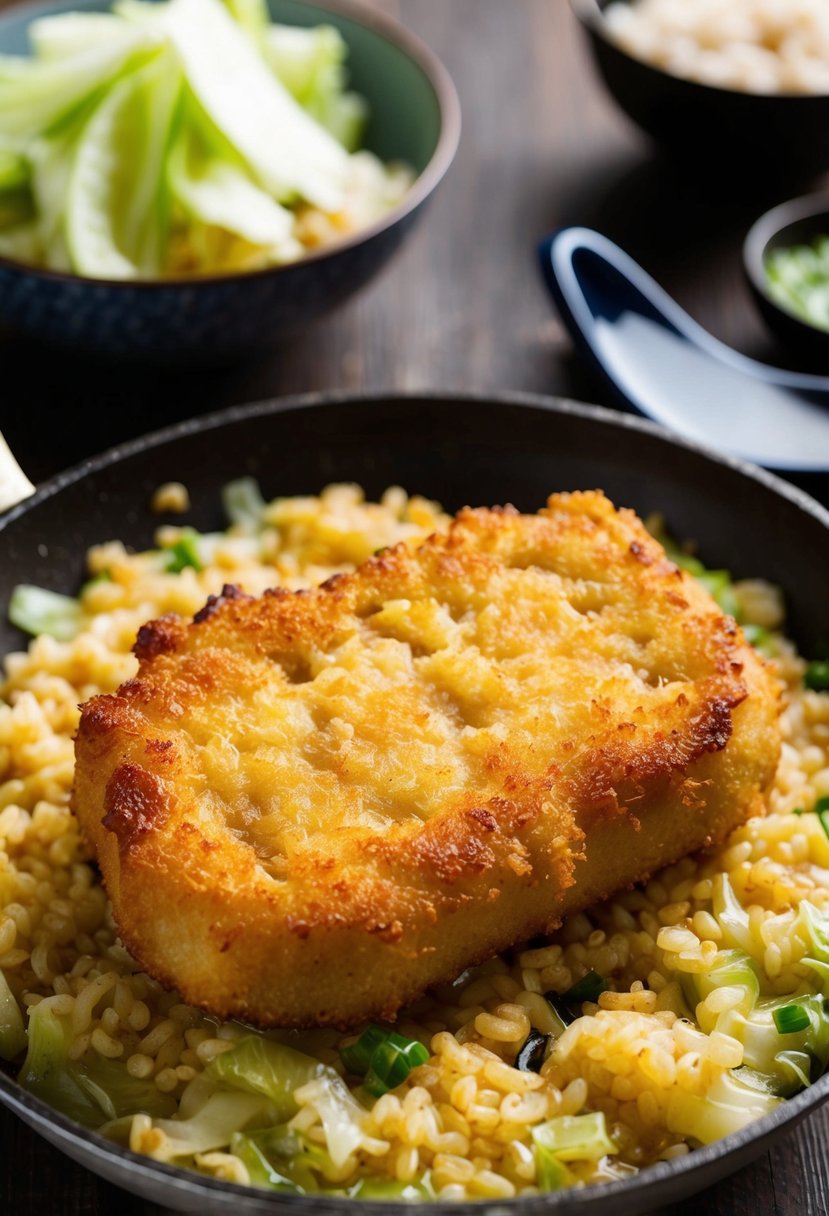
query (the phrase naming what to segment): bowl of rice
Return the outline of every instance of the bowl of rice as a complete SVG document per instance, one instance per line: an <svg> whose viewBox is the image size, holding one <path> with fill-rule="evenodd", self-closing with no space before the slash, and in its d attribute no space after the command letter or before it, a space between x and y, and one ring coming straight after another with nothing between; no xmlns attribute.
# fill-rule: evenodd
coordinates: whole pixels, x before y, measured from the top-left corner
<svg viewBox="0 0 829 1216"><path fill-rule="evenodd" d="M770 5L761 0L735 0L725 5L715 0L572 0L572 6L588 38L598 70L611 95L630 118L671 154L688 160L700 170L709 162L719 170L734 166L742 175L748 170L758 177L782 171L793 180L816 175L829 167L829 19L821 0L793 0L783 5Z"/></svg>
<svg viewBox="0 0 829 1216"><path fill-rule="evenodd" d="M745 1164L828 1096L829 1023L824 1010L829 953L829 663L817 654L826 626L829 572L813 558L826 544L829 514L805 495L756 469L669 437L650 424L594 408L519 396L422 396L295 399L239 408L126 445L54 480L0 519L6 549L0 742L0 1099L56 1146L110 1180L176 1210L266 1212L278 1203L309 1213L339 1212L366 1199L380 1213L423 1201L441 1213L476 1211L638 1213L697 1191ZM70 809L78 703L131 677L135 633L148 618L171 612L190 615L230 581L255 594L275 585L297 590L349 569L389 543L417 544L463 503L509 501L531 510L551 491L597 484L644 516L678 563L704 582L770 663L780 686L783 752L763 809L719 847L685 859L541 937L476 966L404 1010L394 1027L265 1032L209 1016L144 974L119 941L106 896ZM355 1075L355 1058L380 1046L406 1065L368 1091Z"/></svg>
<svg viewBox="0 0 829 1216"><path fill-rule="evenodd" d="M0 88L0 319L11 330L42 342L108 356L173 361L225 361L273 345L339 305L368 282L398 249L454 157L460 130L459 102L450 77L434 54L396 21L356 0L278 0L244 3L203 0L113 4L108 0L64 0L15 8L0 16L0 49L9 68Z"/></svg>

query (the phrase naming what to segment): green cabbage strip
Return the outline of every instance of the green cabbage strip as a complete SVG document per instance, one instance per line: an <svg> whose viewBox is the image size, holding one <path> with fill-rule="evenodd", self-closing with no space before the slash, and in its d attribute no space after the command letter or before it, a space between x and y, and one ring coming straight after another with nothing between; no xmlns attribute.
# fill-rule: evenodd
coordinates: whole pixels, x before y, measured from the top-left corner
<svg viewBox="0 0 829 1216"><path fill-rule="evenodd" d="M258 531L262 526L266 504L257 481L252 477L242 477L227 483L222 489L221 494L223 507L230 525L242 527L251 532Z"/></svg>
<svg viewBox="0 0 829 1216"><path fill-rule="evenodd" d="M6 230L12 229L33 231L33 204L31 194L31 165L29 160L16 149L0 145L0 251L14 257L12 249L5 249L8 235ZM17 236L12 236L12 246L15 242ZM32 242L32 248L37 249L38 245Z"/></svg>
<svg viewBox="0 0 829 1216"><path fill-rule="evenodd" d="M42 261L42 241L39 229L35 222L28 222L23 211L8 216L0 200L0 256L27 263L36 263ZM4 231L4 217L11 225L8 231Z"/></svg>
<svg viewBox="0 0 829 1216"><path fill-rule="evenodd" d="M236 150L260 184L279 201L291 201L299 196L329 212L342 206L349 157L335 139L308 115L269 69L256 48L218 0L172 0L169 4L145 6L155 10L158 29L170 39L179 57L190 90L210 120Z"/></svg>
<svg viewBox="0 0 829 1216"><path fill-rule="evenodd" d="M243 164L234 157L231 151L224 156L211 155L197 131L184 122L177 134L169 156L167 178L171 198L189 220L234 233L252 244L270 249L275 261L297 256L299 248L292 236L293 216L255 183Z"/></svg>
<svg viewBox="0 0 829 1216"><path fill-rule="evenodd" d="M48 60L22 57L0 56L0 139L20 141L21 149L27 140L48 132L54 125L63 120L94 91L117 76L135 56L152 48L145 30L122 21L107 44L93 45L73 57Z"/></svg>
<svg viewBox="0 0 829 1216"><path fill-rule="evenodd" d="M253 1185L273 1190L301 1194L312 1193L320 1190L318 1172L324 1168L327 1156L319 1146L311 1145L285 1124L234 1134L230 1143L230 1151L240 1159L246 1167Z"/></svg>
<svg viewBox="0 0 829 1216"><path fill-rule="evenodd" d="M1 969L0 972L0 1058L10 1062L25 1050L27 1041L21 1010Z"/></svg>
<svg viewBox="0 0 829 1216"><path fill-rule="evenodd" d="M171 1095L161 1094L153 1080L139 1080L130 1076L123 1063L105 1059L90 1051L89 1059L71 1060L68 1053L73 1040L71 1018L55 1014L45 1000L29 1010L28 1051L18 1079L23 1087L68 1117L90 1128L98 1128L107 1121L136 1113L145 1113L155 1118L171 1114L176 1104Z"/></svg>
<svg viewBox="0 0 829 1216"><path fill-rule="evenodd" d="M328 1070L322 1063L288 1046L250 1034L239 1040L232 1049L217 1056L205 1070L205 1076L210 1081L267 1097L274 1107L275 1119L279 1122L287 1121L297 1113L299 1107L293 1095L295 1091Z"/></svg>
<svg viewBox="0 0 829 1216"><path fill-rule="evenodd" d="M754 959L734 942L746 941L747 915L739 903L726 876L721 875L715 881L713 907L724 930L724 941L732 948L721 951L713 967L706 972L682 977L683 993L692 1012L712 991L726 987L740 990L742 996L732 1007L715 1016L700 1014L702 1028L707 1034L716 1030L737 1039L743 1045L744 1065L733 1074L761 1075L767 1096L787 1097L811 1083L829 1063L829 1019L825 997L829 990L829 916L803 900L798 915L809 944L809 952L802 960L818 977L820 992L804 991L772 997L762 993L762 976Z"/></svg>
<svg viewBox="0 0 829 1216"><path fill-rule="evenodd" d="M123 37L135 38L135 30L119 16L111 13L66 12L61 14L35 19L28 28L29 41L35 57L40 61L71 59L85 54L93 48L104 48Z"/></svg>
<svg viewBox="0 0 829 1216"><path fill-rule="evenodd" d="M73 268L84 275L113 279L156 276L161 273L167 235L167 212L164 175L166 154L181 86L181 74L173 54L167 49L139 69L120 80L98 104L78 141L66 197L66 236ZM132 150L130 158L123 157L124 146Z"/></svg>
<svg viewBox="0 0 829 1216"><path fill-rule="evenodd" d="M45 633L61 641L73 640L84 623L84 614L78 599L32 585L20 584L14 588L9 602L8 615L10 622L19 629L34 636Z"/></svg>
<svg viewBox="0 0 829 1216"><path fill-rule="evenodd" d="M679 1135L692 1138L705 1145L725 1137L775 1109L780 1103L781 1098L741 1081L738 1070L721 1074L709 1089L704 1098L678 1089L670 1093L667 1109L667 1123L669 1130Z"/></svg>
<svg viewBox="0 0 829 1216"><path fill-rule="evenodd" d="M28 185L30 178L30 166L26 158L14 149L0 147L0 193L15 192Z"/></svg>
<svg viewBox="0 0 829 1216"><path fill-rule="evenodd" d="M224 0L228 11L237 23L256 44L261 44L270 23L270 17L266 0Z"/></svg>
<svg viewBox="0 0 829 1216"><path fill-rule="evenodd" d="M815 972L821 982L821 990L825 998L829 996L829 915L820 911L808 901L803 900L799 906L798 915L800 923L805 932L809 947L809 953L801 961Z"/></svg>
<svg viewBox="0 0 829 1216"><path fill-rule="evenodd" d="M269 1104L263 1096L248 1093L219 1091L210 1095L200 1109L188 1119L175 1118L156 1120L155 1125L168 1139L161 1152L165 1159L174 1159L226 1148L230 1144L234 1134L253 1123L260 1122L270 1116Z"/></svg>
<svg viewBox="0 0 829 1216"><path fill-rule="evenodd" d="M296 1095L301 1090L302 1099L317 1110L325 1133L328 1153L335 1167L340 1168L361 1143L364 1113L339 1076L333 1069L283 1044L252 1035L242 1039L229 1051L217 1057L205 1071L208 1081L266 1097L269 1101L275 1122L285 1122L300 1110Z"/></svg>
<svg viewBox="0 0 829 1216"><path fill-rule="evenodd" d="M274 24L266 27L262 36L262 50L271 68L296 100L350 152L360 146L368 117L368 108L364 98L346 90L346 74L344 64L348 53L345 41L334 27L325 25L309 28Z"/></svg>
<svg viewBox="0 0 829 1216"><path fill-rule="evenodd" d="M538 1186L541 1191L554 1191L571 1184L574 1180L565 1163L575 1161L598 1161L605 1156L616 1154L619 1150L608 1135L604 1115L601 1111L575 1116L558 1116L534 1128L532 1132Z"/></svg>
<svg viewBox="0 0 829 1216"><path fill-rule="evenodd" d="M157 278L180 268L185 273L243 263L248 251L233 244L234 236L255 250L257 260L277 264L298 259L304 250L294 234L296 216L282 207L302 201L332 213L343 208L350 171L349 151L359 143L366 116L365 102L346 90L346 43L334 28L300 29L271 25L264 0L118 0L111 13L65 13L36 20L31 27L32 57L0 55L0 254L59 270L108 279ZM170 228L174 225L185 258L169 260Z"/></svg>

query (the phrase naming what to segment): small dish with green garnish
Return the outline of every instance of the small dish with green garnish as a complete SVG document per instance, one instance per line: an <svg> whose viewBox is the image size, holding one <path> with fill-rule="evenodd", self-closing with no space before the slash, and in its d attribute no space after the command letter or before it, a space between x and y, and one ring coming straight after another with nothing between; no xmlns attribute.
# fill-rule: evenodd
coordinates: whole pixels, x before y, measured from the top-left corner
<svg viewBox="0 0 829 1216"><path fill-rule="evenodd" d="M766 322L782 342L808 357L820 371L829 366L829 195L818 194L796 199L777 206L759 218L748 233L743 250L744 267L753 296Z"/></svg>

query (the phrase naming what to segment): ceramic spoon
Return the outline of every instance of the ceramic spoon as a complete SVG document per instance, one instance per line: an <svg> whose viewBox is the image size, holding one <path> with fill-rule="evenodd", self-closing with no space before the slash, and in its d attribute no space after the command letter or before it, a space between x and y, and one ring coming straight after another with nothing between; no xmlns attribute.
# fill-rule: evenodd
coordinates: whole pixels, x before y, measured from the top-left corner
<svg viewBox="0 0 829 1216"><path fill-rule="evenodd" d="M764 365L734 351L704 330L632 259L608 239L586 227L565 228L542 241L539 251L545 281L575 342L626 405L682 435L785 473L824 473L829 471L829 378L798 374Z"/></svg>
<svg viewBox="0 0 829 1216"><path fill-rule="evenodd" d="M34 492L35 488L15 460L1 432L0 435L0 512L14 505Z"/></svg>

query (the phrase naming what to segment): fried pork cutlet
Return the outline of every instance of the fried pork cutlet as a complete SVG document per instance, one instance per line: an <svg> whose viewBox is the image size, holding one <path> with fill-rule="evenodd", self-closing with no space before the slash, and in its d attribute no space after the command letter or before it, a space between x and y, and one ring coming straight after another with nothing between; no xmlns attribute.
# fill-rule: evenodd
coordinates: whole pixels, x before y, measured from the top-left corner
<svg viewBox="0 0 829 1216"><path fill-rule="evenodd" d="M84 832L97 854L123 940L147 971L214 1013L269 1025L354 1024L370 1016L388 1017L427 986L559 922L563 917L726 834L754 810L776 767L779 745L776 693L762 663L704 589L670 562L633 513L617 510L599 493L557 494L537 516L506 509L461 511L446 536L433 536L415 551L400 544L310 592L273 591L256 600L229 586L190 622L168 616L142 627L135 649L141 669L116 695L96 697L84 706L78 739L75 804Z"/></svg>

